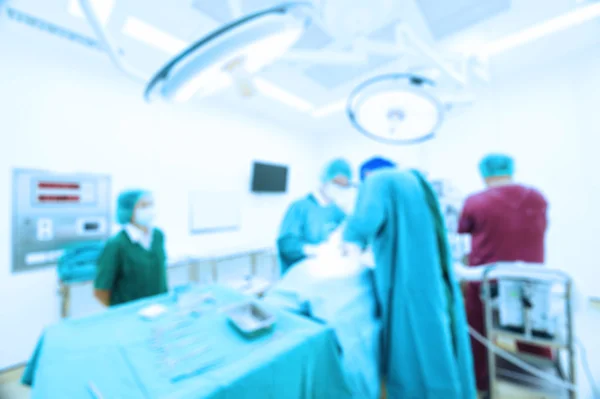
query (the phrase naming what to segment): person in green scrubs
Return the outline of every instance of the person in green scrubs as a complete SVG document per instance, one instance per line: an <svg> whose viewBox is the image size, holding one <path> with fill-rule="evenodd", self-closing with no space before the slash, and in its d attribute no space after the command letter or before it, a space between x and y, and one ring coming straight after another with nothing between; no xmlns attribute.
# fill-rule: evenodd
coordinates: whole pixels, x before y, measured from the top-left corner
<svg viewBox="0 0 600 399"><path fill-rule="evenodd" d="M99 301L106 306L114 306L167 292L166 257L164 235L160 230L153 227L154 216L153 199L149 192L140 190L124 191L119 196L117 202L117 220L124 228L107 242L103 251L97 262L97 271L94 285L95 289L94 294Z"/></svg>

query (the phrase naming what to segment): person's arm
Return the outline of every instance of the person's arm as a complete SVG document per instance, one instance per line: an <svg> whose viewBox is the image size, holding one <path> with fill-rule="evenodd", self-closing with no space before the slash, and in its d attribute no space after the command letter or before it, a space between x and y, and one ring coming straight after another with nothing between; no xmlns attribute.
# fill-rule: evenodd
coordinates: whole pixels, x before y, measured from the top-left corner
<svg viewBox="0 0 600 399"><path fill-rule="evenodd" d="M548 213L548 209L549 205L547 200L542 193L539 193L539 194L541 198L542 205L543 219L544 224L543 227L544 231L547 231L548 226L549 222Z"/></svg>
<svg viewBox="0 0 600 399"><path fill-rule="evenodd" d="M475 222L474 217L472 210L471 200L467 199L464 205L460 215L458 226L458 234L471 234L474 230L475 226Z"/></svg>
<svg viewBox="0 0 600 399"><path fill-rule="evenodd" d="M382 199L384 195L383 188L385 181L379 178L381 176L373 176L365 181L359 192L354 213L347 220L346 227L343 234L343 241L349 244L353 244L364 250L380 229L384 222L385 216L384 202Z"/></svg>
<svg viewBox="0 0 600 399"><path fill-rule="evenodd" d="M113 239L107 242L97 262L97 269L94 284L94 295L104 306L110 306L111 292L114 286L119 268L120 260L118 243Z"/></svg>
<svg viewBox="0 0 600 399"><path fill-rule="evenodd" d="M106 290L102 290L96 289L94 291L94 295L98 301L102 304L107 307L110 306L110 291Z"/></svg>
<svg viewBox="0 0 600 399"><path fill-rule="evenodd" d="M168 292L168 255L166 249L166 239L163 231L159 229L155 229L155 236L159 241L162 254L164 262L161 272L164 273L160 276L161 280L161 292Z"/></svg>
<svg viewBox="0 0 600 399"><path fill-rule="evenodd" d="M305 244L303 237L303 231L305 220L305 213L299 203L293 203L287 211L281 226L279 236L277 240L277 246L280 257L290 264L292 264L306 257L305 250Z"/></svg>

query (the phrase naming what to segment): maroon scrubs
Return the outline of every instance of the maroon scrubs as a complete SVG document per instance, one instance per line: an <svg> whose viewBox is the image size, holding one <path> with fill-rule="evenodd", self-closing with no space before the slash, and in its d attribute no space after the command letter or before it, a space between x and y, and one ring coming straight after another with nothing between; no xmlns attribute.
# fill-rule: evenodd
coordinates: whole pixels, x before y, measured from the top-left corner
<svg viewBox="0 0 600 399"><path fill-rule="evenodd" d="M542 194L535 189L515 184L510 184L491 188L469 197L465 203L459 222L459 233L471 235L471 252L469 256L469 266L476 266L498 262L509 262L520 261L534 263L544 263L544 241L547 224L547 203ZM481 283L473 282L468 284L466 295L466 308L469 325L486 337L484 308L480 296ZM478 390L486 392L489 388L489 378L486 347L471 338L475 371ZM517 346L519 351L552 358L552 353L550 349L518 342Z"/></svg>

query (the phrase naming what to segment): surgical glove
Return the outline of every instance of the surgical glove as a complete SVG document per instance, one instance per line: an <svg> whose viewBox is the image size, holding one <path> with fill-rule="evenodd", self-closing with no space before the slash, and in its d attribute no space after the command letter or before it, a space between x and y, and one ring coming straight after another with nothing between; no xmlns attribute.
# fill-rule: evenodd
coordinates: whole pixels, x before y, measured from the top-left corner
<svg viewBox="0 0 600 399"><path fill-rule="evenodd" d="M305 253L308 257L325 258L332 258L330 257L340 258L342 254L339 245L336 245L326 242L316 246L312 245L306 245L304 248Z"/></svg>
<svg viewBox="0 0 600 399"><path fill-rule="evenodd" d="M465 267L462 263L458 262L454 262L453 268L455 276L458 281L483 281L483 274L485 270L485 267Z"/></svg>
<svg viewBox="0 0 600 399"><path fill-rule="evenodd" d="M319 246L315 245L310 245L308 244L303 246L303 252L306 256L311 257L317 256L319 252Z"/></svg>
<svg viewBox="0 0 600 399"><path fill-rule="evenodd" d="M313 257L313 261L309 263L309 271L312 276L322 278L340 278L352 275L361 270L360 257L358 256L350 257L341 255L340 246L325 245L318 247L317 255Z"/></svg>
<svg viewBox="0 0 600 399"><path fill-rule="evenodd" d="M352 243L343 243L342 246L342 255L346 257L358 258L360 257L362 253L362 249L357 245Z"/></svg>
<svg viewBox="0 0 600 399"><path fill-rule="evenodd" d="M340 226L332 232L329 236L327 240L327 244L330 245L340 247L342 243L343 226Z"/></svg>
<svg viewBox="0 0 600 399"><path fill-rule="evenodd" d="M374 255L372 251L373 250L368 250L363 253L360 257L361 264L365 266L370 268L374 268L375 266L375 262Z"/></svg>

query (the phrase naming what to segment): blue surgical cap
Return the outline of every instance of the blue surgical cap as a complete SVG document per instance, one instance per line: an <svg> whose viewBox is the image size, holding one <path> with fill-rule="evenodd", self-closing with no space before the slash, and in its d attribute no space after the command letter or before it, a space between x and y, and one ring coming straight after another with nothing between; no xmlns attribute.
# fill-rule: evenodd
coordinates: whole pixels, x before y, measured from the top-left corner
<svg viewBox="0 0 600 399"><path fill-rule="evenodd" d="M128 224L131 220L133 215L134 209L139 200L151 194L147 191L141 190L128 190L120 193L117 200L117 210L116 214L117 222L122 225Z"/></svg>
<svg viewBox="0 0 600 399"><path fill-rule="evenodd" d="M391 161L381 157L374 157L362 163L360 170L360 175L361 181L365 180L367 174L376 170L384 168L392 168L397 167L395 163Z"/></svg>
<svg viewBox="0 0 600 399"><path fill-rule="evenodd" d="M501 154L489 154L482 159L479 165L480 172L483 178L497 177L502 176L512 176L514 173L514 162L513 158L507 155Z"/></svg>
<svg viewBox="0 0 600 399"><path fill-rule="evenodd" d="M350 163L344 159L339 158L333 160L326 165L324 169L320 180L324 183L334 180L337 176L342 176L348 179L348 180L352 180L352 169Z"/></svg>

